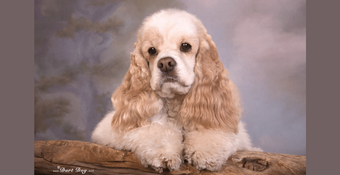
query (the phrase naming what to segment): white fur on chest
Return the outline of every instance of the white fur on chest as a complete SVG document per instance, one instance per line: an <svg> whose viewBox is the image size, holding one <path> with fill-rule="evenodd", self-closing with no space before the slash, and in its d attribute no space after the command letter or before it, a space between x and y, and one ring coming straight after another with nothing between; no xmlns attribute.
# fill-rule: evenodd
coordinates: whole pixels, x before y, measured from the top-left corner
<svg viewBox="0 0 340 175"><path fill-rule="evenodd" d="M182 100L172 99L164 99L163 102L164 106L163 107L158 114L157 114L150 119L152 123L158 123L163 124L168 123L173 125L177 127L178 128L183 128L178 120L180 118L177 116L179 111L182 104Z"/></svg>

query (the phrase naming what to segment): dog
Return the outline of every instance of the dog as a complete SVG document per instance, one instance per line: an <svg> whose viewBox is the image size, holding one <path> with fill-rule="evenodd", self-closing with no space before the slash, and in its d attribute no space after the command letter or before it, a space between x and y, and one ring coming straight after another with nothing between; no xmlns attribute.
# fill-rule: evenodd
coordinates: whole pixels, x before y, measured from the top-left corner
<svg viewBox="0 0 340 175"><path fill-rule="evenodd" d="M114 91L111 100L115 110L107 114L98 124L92 134L92 141L119 150L133 151L144 166L150 166L160 173L167 167L170 171L177 170L185 160L199 170L205 169L212 171L218 171L231 155L238 150L262 151L261 149L252 147L251 142L243 123L240 119L242 114L239 93L235 85L230 79L227 71L219 58L217 48L201 22L193 15L181 10L173 9L164 9L146 18L138 32L137 40L134 45L134 49L131 55L130 66L120 86Z"/></svg>

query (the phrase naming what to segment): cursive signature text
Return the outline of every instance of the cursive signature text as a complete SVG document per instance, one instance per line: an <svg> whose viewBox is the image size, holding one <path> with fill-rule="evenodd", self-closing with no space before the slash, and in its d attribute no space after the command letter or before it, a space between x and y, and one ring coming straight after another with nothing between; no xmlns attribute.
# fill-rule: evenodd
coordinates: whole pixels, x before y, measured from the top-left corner
<svg viewBox="0 0 340 175"><path fill-rule="evenodd" d="M94 170L91 170L83 169L79 167L78 167L74 169L72 168L68 169L64 167L57 166L57 170L53 170L53 172L59 172L66 173L75 172L84 174L88 172L94 172Z"/></svg>

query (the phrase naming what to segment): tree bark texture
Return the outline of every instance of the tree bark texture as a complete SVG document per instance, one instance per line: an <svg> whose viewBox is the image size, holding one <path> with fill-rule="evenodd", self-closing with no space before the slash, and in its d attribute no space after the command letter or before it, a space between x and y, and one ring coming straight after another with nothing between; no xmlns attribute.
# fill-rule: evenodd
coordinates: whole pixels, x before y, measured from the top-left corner
<svg viewBox="0 0 340 175"><path fill-rule="evenodd" d="M92 175L121 174L129 174L146 175L159 174L150 167L144 167L133 152L127 151L122 151L113 149L106 146L100 145L94 143L79 141L57 140L55 141L35 141L34 149L34 158L35 174L51 174L56 175L61 174L65 175L70 174L88 174ZM220 171L214 172L203 170L199 171L192 166L185 162L180 166L179 170L171 171L165 168L162 174L168 174L177 175L181 174L186 175L210 175L239 174L270 175L291 174L295 175L302 174L306 174L306 156L282 154L262 152L242 151L238 151L229 158Z"/></svg>

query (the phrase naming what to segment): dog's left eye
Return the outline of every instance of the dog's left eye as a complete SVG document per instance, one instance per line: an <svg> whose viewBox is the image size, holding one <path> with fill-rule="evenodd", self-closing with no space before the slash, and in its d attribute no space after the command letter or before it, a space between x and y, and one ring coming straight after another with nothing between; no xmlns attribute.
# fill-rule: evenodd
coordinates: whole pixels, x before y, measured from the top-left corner
<svg viewBox="0 0 340 175"><path fill-rule="evenodd" d="M187 43L182 43L180 47L180 51L185 52L189 52L191 49L191 45Z"/></svg>

